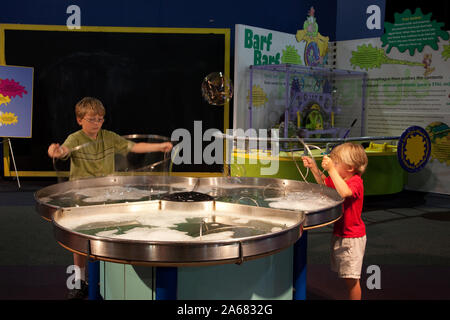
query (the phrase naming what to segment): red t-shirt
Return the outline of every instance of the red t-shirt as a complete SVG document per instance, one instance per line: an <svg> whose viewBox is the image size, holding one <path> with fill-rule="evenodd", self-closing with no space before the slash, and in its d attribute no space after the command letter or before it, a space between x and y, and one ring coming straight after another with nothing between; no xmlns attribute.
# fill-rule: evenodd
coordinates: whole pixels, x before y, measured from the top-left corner
<svg viewBox="0 0 450 320"><path fill-rule="evenodd" d="M334 227L333 234L340 237L349 238L357 238L366 235L365 225L361 217L363 203L364 187L362 178L358 175L354 175L346 181L346 182L352 192L352 196L345 198L343 204L343 216L334 223ZM326 186L330 187L335 189L334 183L330 177L326 177L325 182Z"/></svg>

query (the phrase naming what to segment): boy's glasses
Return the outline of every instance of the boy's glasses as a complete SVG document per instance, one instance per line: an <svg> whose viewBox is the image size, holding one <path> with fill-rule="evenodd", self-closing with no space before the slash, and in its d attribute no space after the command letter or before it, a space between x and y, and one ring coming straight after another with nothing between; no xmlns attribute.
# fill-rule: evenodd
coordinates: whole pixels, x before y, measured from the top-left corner
<svg viewBox="0 0 450 320"><path fill-rule="evenodd" d="M91 123L100 123L104 122L104 118L96 118L98 119L92 118L85 118L83 119Z"/></svg>

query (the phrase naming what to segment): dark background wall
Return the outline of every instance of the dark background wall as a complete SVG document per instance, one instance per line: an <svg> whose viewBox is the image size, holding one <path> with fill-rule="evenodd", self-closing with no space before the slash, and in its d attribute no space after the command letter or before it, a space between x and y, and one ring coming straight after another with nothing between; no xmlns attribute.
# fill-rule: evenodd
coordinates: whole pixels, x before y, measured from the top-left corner
<svg viewBox="0 0 450 320"><path fill-rule="evenodd" d="M52 142L62 143L68 134L78 129L73 112L74 105L83 96L94 96L103 101L107 110L104 128L123 134L139 133L169 136L176 128L186 128L192 133L194 120L202 120L204 131L211 127L223 130L223 108L208 106L202 99L200 93L201 77L213 71L222 71L223 65L223 50L216 46L214 39L205 39L203 46L200 41L189 43L184 35L162 44L168 51L161 54L170 62L178 60L177 65L161 64L152 65L145 61L145 56L137 59L131 51L148 49L143 46L132 47L133 41L126 45L125 54L105 45L105 50L94 48L102 45L102 39L97 37L99 43L84 41L84 48L77 48L72 42L89 36L70 32L48 36L35 32L24 33L7 31L6 35L7 45L6 63L10 65L34 66L35 72L33 119L33 139L14 139L13 144L18 171L53 171L52 164L46 154L46 148ZM303 27L310 5L297 1L286 0L276 1L229 1L225 2L207 1L145 1L141 0L127 1L95 1L27 0L4 3L0 15L0 23L39 25L65 25L70 13L66 13L68 6L75 4L81 8L81 26L200 28L226 28L231 30L230 53L230 72L233 79L234 62L234 24L245 24L294 34ZM222 166L197 165L176 167L175 171L222 171ZM123 81L116 81L119 87L113 85L113 90L105 88L107 82L113 83L109 74L122 74L125 69L137 76L128 75ZM324 19L319 22L322 34L331 34L335 28L332 21ZM119 91L130 91L129 79L140 78L134 92L123 98ZM142 63L141 68L126 62L120 67L124 60ZM158 72L139 72L156 67ZM186 98L193 91L198 99ZM13 36L16 40L15 49L11 49ZM184 65L181 56L189 56ZM199 51L196 63L194 49ZM230 119L232 119L232 100L230 106ZM63 62L58 62L58 57L65 57ZM71 84L70 79L82 79ZM62 67L55 71L55 64ZM151 87L156 94L149 93ZM193 79L191 73L198 73ZM176 54L169 57L167 52Z"/></svg>
<svg viewBox="0 0 450 320"><path fill-rule="evenodd" d="M75 4L81 8L82 25L91 26L120 26L145 27L229 28L234 29L234 24L246 24L294 34L302 26L310 5L307 1L278 0L244 1L235 0L219 1L197 0L193 1L175 0L133 0L128 1L114 0L19 0L17 1L5 1L0 12L0 23L45 24L65 25L68 15L65 11L69 5ZM329 12L325 15L318 21L323 34L332 34L335 28L333 19L329 19L333 14L336 0L320 2L331 4L331 8L318 3L320 10L324 10L328 7Z"/></svg>
<svg viewBox="0 0 450 320"><path fill-rule="evenodd" d="M0 23L51 25L65 25L70 14L66 13L67 7L74 4L81 8L81 26L154 27L205 28L227 28L231 29L230 72L233 79L234 59L234 32L235 24L245 24L295 34L297 30L302 29L310 7L314 6L320 34L330 36L330 41L349 39L360 37L380 36L384 30L366 31L364 22L367 16L363 9L371 4L377 4L386 10L382 13L386 21L393 21L393 14L409 8L413 11L419 6L423 12L433 12L433 19L446 23L445 28L449 29L449 1L425 0L398 1L392 0L359 0L357 7L354 0L276 0L245 1L231 0L222 2L201 0L192 1L176 0L132 0L128 1L110 0L20 0L16 1L3 1L0 13ZM38 113L35 116L38 121L44 121ZM232 103L230 103L230 124L232 117ZM158 134L171 135L164 132L151 132ZM186 123L186 128L193 125ZM347 24L350 20L354 24Z"/></svg>

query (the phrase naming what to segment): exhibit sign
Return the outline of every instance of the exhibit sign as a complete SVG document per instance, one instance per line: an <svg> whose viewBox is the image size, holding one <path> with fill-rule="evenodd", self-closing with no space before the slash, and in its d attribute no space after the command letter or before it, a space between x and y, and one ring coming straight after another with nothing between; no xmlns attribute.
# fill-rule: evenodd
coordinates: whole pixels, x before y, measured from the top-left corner
<svg viewBox="0 0 450 320"><path fill-rule="evenodd" d="M33 87L33 68L29 67L9 66L0 66L0 137L31 138L32 134L32 109Z"/></svg>
<svg viewBox="0 0 450 320"><path fill-rule="evenodd" d="M250 86L250 71L249 67L253 65L290 63L295 64L304 65L303 53L305 49L305 44L296 40L295 34L284 33L266 29L243 25L236 25L235 32L235 59L234 82L234 102L233 125L233 129L247 129L250 127L249 122L249 115L248 111ZM269 119L264 115L257 127L270 127L271 120L277 120L284 110L283 106L285 105L283 98L284 92L277 89L285 81L275 74L272 79L267 78L264 82L264 86L257 86L253 87L253 106L255 109L255 119L258 119L258 114L261 108L271 110L262 113L272 115L273 119ZM271 102L269 106L269 99Z"/></svg>
<svg viewBox="0 0 450 320"><path fill-rule="evenodd" d="M318 25L316 21L314 8L312 6L306 16L304 22L295 35L251 26L238 24L235 29L235 58L234 81L234 108L233 129L264 128L269 128L278 122L279 118L284 112L286 104L286 80L284 75L277 73L265 73L253 76L261 78L258 85L252 85L253 124L249 123L250 66L285 64L315 66L325 66L328 61L328 44L329 38L320 34Z"/></svg>
<svg viewBox="0 0 450 320"><path fill-rule="evenodd" d="M336 47L337 53L336 64L338 68L368 72L367 91L367 136L390 136L401 135L404 130L411 126L419 126L426 129L431 139L431 153L430 160L420 172L409 174L407 188L420 191L450 194L450 127L450 55L449 32L441 29L444 24L433 19L432 13L417 8L414 12L408 9L395 14L395 21L385 22L385 34L380 38L372 38L344 41L338 41Z"/></svg>

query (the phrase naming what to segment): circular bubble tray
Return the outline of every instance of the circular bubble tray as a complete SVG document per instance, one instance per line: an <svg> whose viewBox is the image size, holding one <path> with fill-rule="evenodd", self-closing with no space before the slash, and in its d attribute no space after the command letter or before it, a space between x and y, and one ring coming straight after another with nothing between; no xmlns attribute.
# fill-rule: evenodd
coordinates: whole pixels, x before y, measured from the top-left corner
<svg viewBox="0 0 450 320"><path fill-rule="evenodd" d="M304 214L302 213L211 201L185 203L159 200L127 204L118 204L60 209L56 211L53 217L56 238L62 245L75 251L106 260L119 260L135 263L143 262L158 264L198 264L216 262L241 262L246 259L271 253L293 244L301 235L301 226L304 220Z"/></svg>
<svg viewBox="0 0 450 320"><path fill-rule="evenodd" d="M265 178L196 178L161 176L116 176L66 182L44 188L35 193L38 212L45 218L53 221L55 236L58 242L68 249L101 260L135 264L168 265L191 265L237 263L277 252L295 243L309 221L309 227L336 220L342 213L342 198L331 188L297 181Z"/></svg>

